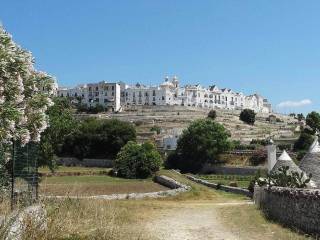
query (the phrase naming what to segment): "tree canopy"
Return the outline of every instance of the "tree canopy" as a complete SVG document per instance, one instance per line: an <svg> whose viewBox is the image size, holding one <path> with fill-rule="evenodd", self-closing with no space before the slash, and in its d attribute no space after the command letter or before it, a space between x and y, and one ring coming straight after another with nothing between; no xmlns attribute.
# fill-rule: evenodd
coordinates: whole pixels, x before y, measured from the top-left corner
<svg viewBox="0 0 320 240"><path fill-rule="evenodd" d="M314 132L318 130L320 130L320 114L314 111L308 114L306 119L306 123Z"/></svg>
<svg viewBox="0 0 320 240"><path fill-rule="evenodd" d="M114 171L117 172L117 176L128 178L146 178L151 176L157 171L158 171L162 163L161 156L152 143L148 142L141 144L136 143L130 140L121 150L118 154L115 162Z"/></svg>
<svg viewBox="0 0 320 240"><path fill-rule="evenodd" d="M253 110L249 109L244 109L240 114L240 120L248 124L253 125L254 125L255 121L256 114Z"/></svg>
<svg viewBox="0 0 320 240"><path fill-rule="evenodd" d="M49 117L49 126L41 135L40 149L39 166L46 165L53 169L55 166L55 157L59 152L63 143L65 138L75 132L76 132L79 127L79 123L73 116L71 103L68 99L59 97L54 99L54 105L47 110L47 113Z"/></svg>
<svg viewBox="0 0 320 240"><path fill-rule="evenodd" d="M183 172L198 172L202 168L204 164L209 162L212 163L216 162L219 154L227 150L232 146L228 139L229 135L221 124L215 122L207 119L203 120L198 120L191 123L187 129L183 131L183 133L178 140L177 150L171 155L167 158L166 166L170 168L175 168L179 169Z"/></svg>
<svg viewBox="0 0 320 240"><path fill-rule="evenodd" d="M84 120L79 124L79 128L72 134L66 137L61 150L60 155L65 156L69 156L76 157L80 159L88 157L89 158L114 158L123 146L129 141L134 141L136 138L136 132L135 127L131 124L127 122L120 121L116 119L105 119L105 120L93 118L89 118Z"/></svg>

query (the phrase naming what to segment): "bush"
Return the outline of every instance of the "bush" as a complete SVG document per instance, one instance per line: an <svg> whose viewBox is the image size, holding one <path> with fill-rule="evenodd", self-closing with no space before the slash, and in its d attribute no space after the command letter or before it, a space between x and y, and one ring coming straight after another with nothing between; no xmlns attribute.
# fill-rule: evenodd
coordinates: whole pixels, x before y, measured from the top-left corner
<svg viewBox="0 0 320 240"><path fill-rule="evenodd" d="M161 132L161 128L158 126L154 126L150 128L151 133L152 132L156 132L158 134L162 133Z"/></svg>
<svg viewBox="0 0 320 240"><path fill-rule="evenodd" d="M254 125L255 121L255 119L256 115L254 111L250 109L244 109L240 114L240 120L248 124L253 125Z"/></svg>
<svg viewBox="0 0 320 240"><path fill-rule="evenodd" d="M292 148L292 144L279 144L278 147L279 150L284 151L282 150L290 151Z"/></svg>
<svg viewBox="0 0 320 240"><path fill-rule="evenodd" d="M221 124L214 122L210 120L197 120L190 124L188 128L185 130L178 140L177 148L175 152L168 157L166 165L168 167L179 169L183 172L189 172L196 173L202 168L204 164L209 162L214 163L217 161L219 154L230 149L231 144L228 140L229 136L225 129Z"/></svg>
<svg viewBox="0 0 320 240"><path fill-rule="evenodd" d="M307 151L300 150L302 151L298 151L297 154L297 160L300 161L302 160L307 153Z"/></svg>
<svg viewBox="0 0 320 240"><path fill-rule="evenodd" d="M269 187L274 186L282 187L297 188L306 188L312 177L311 173L306 179L303 172L299 173L290 171L288 166L282 166L276 171L271 173L266 179L262 181L258 181L260 186L263 185L268 185Z"/></svg>
<svg viewBox="0 0 320 240"><path fill-rule="evenodd" d="M124 146L118 154L115 162L114 171L117 172L117 176L128 178L147 178L153 175L157 171L158 171L160 167L162 162L161 160L161 156L152 143L148 142L141 145L131 141Z"/></svg>
<svg viewBox="0 0 320 240"><path fill-rule="evenodd" d="M267 159L267 151L264 149L260 149L258 150L251 156L249 160L251 165L255 166L265 163L265 162Z"/></svg>
<svg viewBox="0 0 320 240"><path fill-rule="evenodd" d="M251 140L250 144L255 145L267 146L269 143L269 141L265 139L252 139L252 142Z"/></svg>
<svg viewBox="0 0 320 240"><path fill-rule="evenodd" d="M134 141L136 138L136 132L134 127L132 124L115 119L102 120L94 118L89 118L81 122L79 129L74 133L66 137L66 138L60 152L60 156L76 157L80 159L87 158L114 158L123 146L129 141Z"/></svg>
<svg viewBox="0 0 320 240"><path fill-rule="evenodd" d="M314 111L308 114L306 119L306 123L314 132L318 130L320 130L320 114Z"/></svg>
<svg viewBox="0 0 320 240"><path fill-rule="evenodd" d="M295 142L294 146L294 150L297 151L305 151L309 149L312 144L314 140L313 134L312 136L308 131L309 130L303 130L305 131L301 133L299 139Z"/></svg>
<svg viewBox="0 0 320 240"><path fill-rule="evenodd" d="M210 110L208 114L208 118L211 118L209 119L215 120L217 116L217 114L215 110Z"/></svg>

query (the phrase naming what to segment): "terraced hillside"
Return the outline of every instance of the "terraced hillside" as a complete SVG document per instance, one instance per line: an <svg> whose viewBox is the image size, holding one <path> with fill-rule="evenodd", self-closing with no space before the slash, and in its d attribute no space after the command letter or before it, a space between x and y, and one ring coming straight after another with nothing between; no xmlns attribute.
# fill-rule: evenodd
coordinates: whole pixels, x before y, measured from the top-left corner
<svg viewBox="0 0 320 240"><path fill-rule="evenodd" d="M144 106L127 111L115 114L103 114L99 116L102 118L116 118L125 121L129 121L135 123L137 127L138 136L138 140L143 141L149 139L161 141L162 137L166 135L174 135L179 133L193 121L197 119L202 119L207 117L208 111L207 109L202 109L189 107L173 106L161 106L154 107L148 106ZM230 132L233 139L243 142L248 142L254 139L264 139L270 136L274 138L294 138L294 131L296 127L297 121L291 117L283 115L275 114L277 118L281 120L281 122L270 123L266 120L269 114L257 114L257 120L254 126L248 125L239 120L240 111L217 110L217 117L216 121L224 125ZM153 126L158 126L161 130L160 135L150 130Z"/></svg>

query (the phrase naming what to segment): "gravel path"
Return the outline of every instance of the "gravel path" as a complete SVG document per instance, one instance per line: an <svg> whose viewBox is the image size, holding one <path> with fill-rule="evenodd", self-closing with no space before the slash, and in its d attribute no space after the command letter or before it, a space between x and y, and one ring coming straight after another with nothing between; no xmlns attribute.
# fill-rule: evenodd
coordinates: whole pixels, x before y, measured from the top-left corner
<svg viewBox="0 0 320 240"><path fill-rule="evenodd" d="M232 232L223 225L218 218L217 207L220 206L230 205L230 207L246 204L252 204L248 202L230 203L219 203L221 204L204 202L202 203L189 204L183 203L178 206L180 207L162 210L157 217L155 216L154 220L148 223L146 227L147 231L153 238L161 240L239 240L239 236L236 232Z"/></svg>

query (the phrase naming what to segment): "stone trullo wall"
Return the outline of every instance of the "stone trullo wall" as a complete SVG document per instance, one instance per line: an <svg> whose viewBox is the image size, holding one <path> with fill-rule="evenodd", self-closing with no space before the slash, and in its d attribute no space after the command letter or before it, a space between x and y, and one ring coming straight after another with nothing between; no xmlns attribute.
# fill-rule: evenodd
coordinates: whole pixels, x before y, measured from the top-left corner
<svg viewBox="0 0 320 240"><path fill-rule="evenodd" d="M296 189L277 187L268 188L266 187L260 187L256 186L254 193L254 200L256 204L268 217L285 225L293 228L301 230L307 233L320 234L320 189L316 189L312 190L308 189Z"/></svg>

